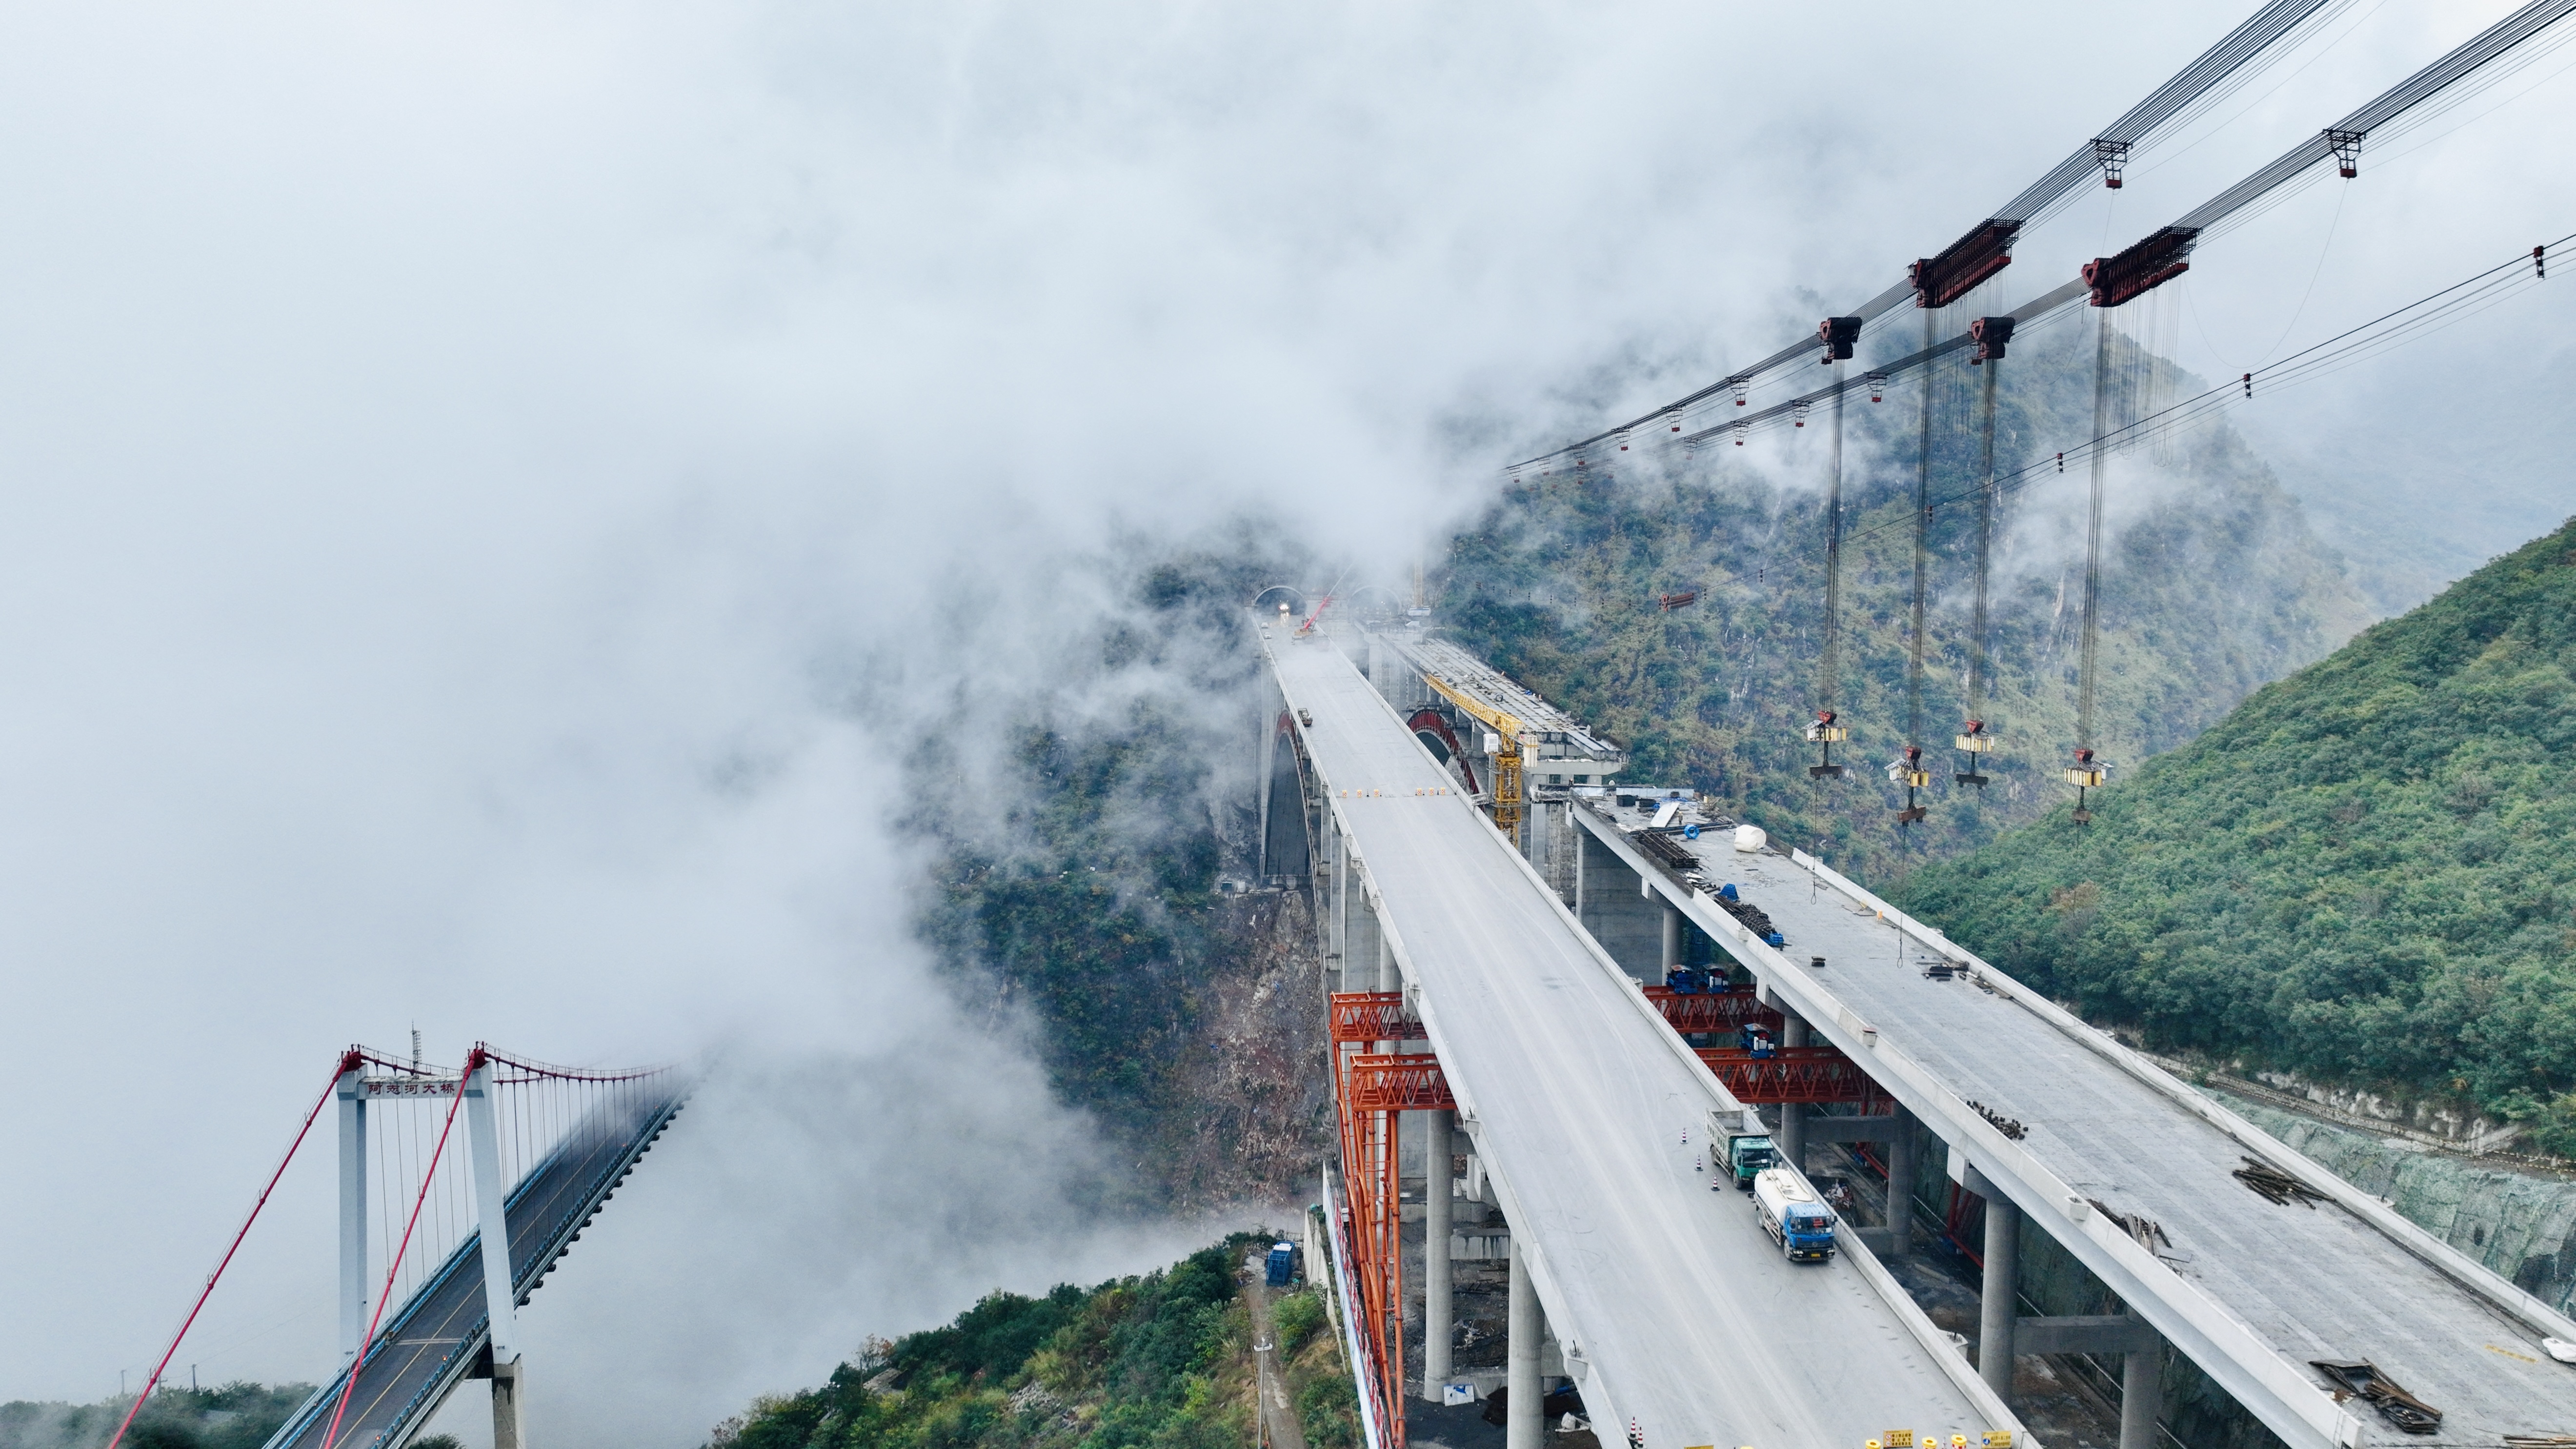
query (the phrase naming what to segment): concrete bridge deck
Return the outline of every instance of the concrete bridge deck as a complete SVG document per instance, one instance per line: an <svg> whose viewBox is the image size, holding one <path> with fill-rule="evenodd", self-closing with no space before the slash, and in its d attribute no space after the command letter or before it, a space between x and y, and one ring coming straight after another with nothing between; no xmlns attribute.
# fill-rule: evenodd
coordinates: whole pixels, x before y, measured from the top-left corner
<svg viewBox="0 0 2576 1449"><path fill-rule="evenodd" d="M2576 1434L2576 1370L2543 1351L2543 1335L2576 1341L2576 1325L1953 943L1803 855L1735 852L1726 830L1671 841L1699 859L1709 891L1732 881L1787 939L1778 952L1746 937L1735 919L1634 846L1637 814L1576 802L1573 820L1629 867L1590 887L1637 902L1641 882L1753 971L1763 985L2003 1188L2027 1217L2066 1245L2129 1304L2292 1445L2497 1445L2505 1434ZM2336 1403L2311 1360L2367 1360L2445 1415L2435 1435L2404 1434L2359 1402ZM2266 1160L2330 1196L2318 1205L2276 1205L2229 1175L2248 1155ZM2149 1251L2084 1201L2156 1221L2171 1242ZM2009 1139L1965 1105L1972 1100L2024 1125L2027 1136ZM1951 980L1926 979L1922 964L1947 957L1969 969Z"/></svg>
<svg viewBox="0 0 2576 1449"><path fill-rule="evenodd" d="M1742 1194L1712 1189L1704 1161L1709 1110L1733 1105L1608 956L1412 738L1392 709L1326 637L1292 638L1273 628L1263 638L1328 807L1344 834L1478 1151L1487 1164L1551 1325L1606 1443L1634 1418L1647 1446L1856 1446L1896 1425L1966 1434L2021 1427L1868 1253L1855 1246L1829 1265L1790 1265L1757 1226Z"/></svg>

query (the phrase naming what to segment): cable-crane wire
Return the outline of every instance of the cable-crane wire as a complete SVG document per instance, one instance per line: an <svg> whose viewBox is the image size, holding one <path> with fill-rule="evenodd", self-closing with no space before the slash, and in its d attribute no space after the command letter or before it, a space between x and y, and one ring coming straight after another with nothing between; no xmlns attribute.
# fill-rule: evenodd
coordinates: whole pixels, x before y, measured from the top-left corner
<svg viewBox="0 0 2576 1449"><path fill-rule="evenodd" d="M2009 249L2016 235L2070 205L2084 182L2098 173L2109 189L2121 186L2121 170L2135 149L2206 112L2293 48L2289 43L2311 36L2349 6L2352 0L2273 0L1937 256L1912 263L1906 280L1870 299L1853 313L1865 327L1909 297L1948 294L1933 306L1944 306L2010 263ZM1583 450L1642 429L1662 434L1668 443L1688 433L1686 412L1701 403L1727 394L1741 408L1755 379L1815 355L1816 343L1803 338L1761 360L1641 417L1512 466L1514 470L1582 457Z"/></svg>
<svg viewBox="0 0 2576 1449"><path fill-rule="evenodd" d="M1842 503L1841 493L1846 394L1844 368L1854 349L1862 323L1858 317L1827 318L1819 328L1826 355L1822 360L1833 368L1830 457L1825 508L1826 542L1824 633L1817 676L1815 718L1806 730L1806 740L1821 745L1821 763L1808 769L1811 779L1841 778L1845 769L1831 761L1832 744L1848 738L1848 729L1838 723L1836 705L1840 669L1839 650Z"/></svg>

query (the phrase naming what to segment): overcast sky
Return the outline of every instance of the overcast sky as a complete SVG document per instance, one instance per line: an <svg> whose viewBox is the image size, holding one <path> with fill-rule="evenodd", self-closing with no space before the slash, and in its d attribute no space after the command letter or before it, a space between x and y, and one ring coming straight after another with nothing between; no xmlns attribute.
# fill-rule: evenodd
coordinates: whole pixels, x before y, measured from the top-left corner
<svg viewBox="0 0 2576 1449"><path fill-rule="evenodd" d="M1099 551L1122 531L1177 536L1238 516L1387 570L1483 495L1509 451L1694 388L1870 295L1968 228L2241 18L2250 4L1953 9L1767 6L946 4L21 4L0 25L0 1100L0 1397L99 1397L146 1368L346 1041L401 1045L416 1024L443 1061L480 1036L550 1060L623 1063L727 1049L736 1069L667 1140L528 1312L535 1431L549 1445L691 1445L750 1392L811 1383L860 1337L943 1319L993 1282L1028 1288L1164 1262L1208 1224L1090 1224L1060 1205L1096 1155L1020 1050L962 1027L907 935L902 893L919 857L889 826L905 729L959 681L1030 669L1093 604ZM2225 377L2566 231L2572 48L2200 253L2182 307L2182 360ZM2470 564L2566 512L2562 457L2501 432L2565 407L2564 282L2367 368L2238 414L2314 498L2442 523ZM2502 13L2499 0L2359 0L2330 34L2024 243L2004 289L2016 302L2168 220ZM289 1180L183 1363L210 1377L316 1378L333 1339L327 1142ZM905 686L848 701L854 659Z"/></svg>

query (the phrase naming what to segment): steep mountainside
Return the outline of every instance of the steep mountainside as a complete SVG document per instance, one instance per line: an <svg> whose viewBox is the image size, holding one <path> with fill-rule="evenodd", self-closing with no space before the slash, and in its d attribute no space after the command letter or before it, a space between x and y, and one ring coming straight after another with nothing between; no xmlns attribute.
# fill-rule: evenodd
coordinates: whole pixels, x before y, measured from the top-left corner
<svg viewBox="0 0 2576 1449"><path fill-rule="evenodd" d="M2102 1020L2134 1024L2152 1043L2528 1121L2546 1151L2576 1146L2576 723L2576 523L2486 566L2414 612L2372 628L2327 660L2257 692L2222 723L2101 795L2091 827L2077 828L2063 809L1976 852L1914 874L1898 898L1999 963Z"/></svg>
<svg viewBox="0 0 2576 1449"><path fill-rule="evenodd" d="M870 1344L819 1388L763 1398L715 1430L707 1449L1238 1449L1261 1441L1253 1422L1256 1295L1267 1293L1265 1320L1284 1380L1272 1393L1311 1449L1350 1449L1358 1437L1356 1403L1321 1296L1311 1289L1267 1290L1249 1283L1243 1260L1273 1241L1267 1232L1237 1234L1164 1270L1084 1289L1063 1284L1043 1298L993 1293L946 1327Z"/></svg>
<svg viewBox="0 0 2576 1449"><path fill-rule="evenodd" d="M1140 1205L1187 1210L1248 1202L1304 1201L1330 1130L1323 1088L1323 1005L1313 923L1304 896L1291 892L1232 893L1222 885L1251 876L1255 660L1242 625L1243 601L1282 566L1242 550L1172 557L1139 569L1084 656L1061 659L1062 679L992 706L1009 716L1001 731L972 733L964 721L919 752L911 778L922 805L911 824L940 849L917 904L917 920L963 997L999 1026L1027 1030L1062 1099L1092 1112L1132 1165L1115 1186ZM964 747L996 758L959 759Z"/></svg>
<svg viewBox="0 0 2576 1449"><path fill-rule="evenodd" d="M1989 725L2005 742L1983 794L1952 789L1950 741L1964 712L1976 510L1957 497L1978 475L1965 366L1942 378L1935 449L1923 730L1937 777L1929 823L1900 834L1892 817L1903 796L1881 773L1905 740L1917 404L1902 394L1851 405L1840 709L1853 731L1850 780L1810 784L1814 750L1798 737L1815 699L1822 605L1821 427L1796 433L1776 479L1756 448L1717 447L1685 461L1651 448L1632 464L1616 452L1516 482L1454 546L1442 572L1442 612L1457 638L1634 747L1633 780L1706 789L1778 835L1885 878L2036 817L2064 797L2056 773L2073 744L2082 569L2082 476L2043 471L2004 499L1997 522ZM2230 428L2220 425L2113 463L2114 533L2106 545L2100 734L2106 757L2126 764L2189 740L2257 686L2324 655L2370 616L2294 503ZM1999 387L1996 457L2005 468L2091 433L2091 342L2073 326L2016 345ZM2139 408L2192 381L2120 344L2124 407ZM1697 603L1666 613L1659 594L1697 588Z"/></svg>

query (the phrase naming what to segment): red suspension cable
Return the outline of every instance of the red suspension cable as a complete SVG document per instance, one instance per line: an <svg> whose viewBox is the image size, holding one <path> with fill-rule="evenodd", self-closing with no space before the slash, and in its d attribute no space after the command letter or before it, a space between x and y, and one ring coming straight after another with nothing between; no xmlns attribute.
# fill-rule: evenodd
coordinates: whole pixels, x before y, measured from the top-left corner
<svg viewBox="0 0 2576 1449"><path fill-rule="evenodd" d="M458 1079L438 1140L431 1156L401 1242L395 1253L359 1351L347 1374L321 1449L332 1449L353 1389L366 1363L387 1301L391 1298L394 1277L416 1227L438 1163L464 1094L466 1080L483 1064L480 1048L471 1054Z"/></svg>
<svg viewBox="0 0 2576 1449"><path fill-rule="evenodd" d="M327 1085L313 1105L283 1157L177 1331L164 1354L109 1442L108 1449L117 1449L143 1404L147 1400L264 1206L344 1074L358 1066L359 1054L354 1051L342 1054Z"/></svg>

